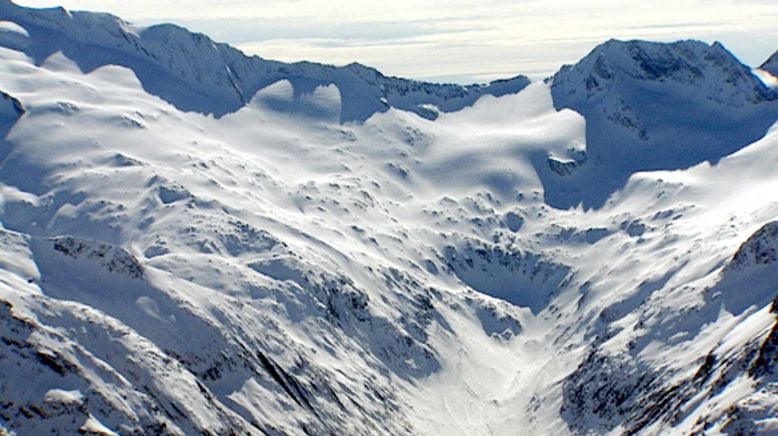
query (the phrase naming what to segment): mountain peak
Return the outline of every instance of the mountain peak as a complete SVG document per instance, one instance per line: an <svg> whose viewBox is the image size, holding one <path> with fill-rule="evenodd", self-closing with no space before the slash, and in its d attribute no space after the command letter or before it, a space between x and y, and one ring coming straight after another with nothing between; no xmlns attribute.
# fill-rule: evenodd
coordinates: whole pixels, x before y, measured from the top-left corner
<svg viewBox="0 0 778 436"><path fill-rule="evenodd" d="M681 169L706 161L715 162L763 136L778 116L778 99L772 91L720 43L711 44L690 40L668 43L610 40L595 48L577 64L565 66L549 80L556 109L570 108L583 115L587 122L587 153L590 157L575 178L559 179L549 171L545 178L546 200L559 207L571 207L581 202L588 207L599 207L637 171Z"/></svg>
<svg viewBox="0 0 778 436"><path fill-rule="evenodd" d="M768 72L774 76L778 76L778 50L759 67L760 69Z"/></svg>
<svg viewBox="0 0 778 436"><path fill-rule="evenodd" d="M612 39L595 48L577 64L564 66L553 78L554 85L561 88L568 79L575 82L573 92L586 92L588 97L610 89L619 81L670 82L683 85L688 93L700 94L711 100L722 103L740 105L771 99L771 94L751 72L749 67L742 64L719 41L709 45L700 41L688 40L666 43L633 40L627 41ZM723 82L732 86L720 86Z"/></svg>

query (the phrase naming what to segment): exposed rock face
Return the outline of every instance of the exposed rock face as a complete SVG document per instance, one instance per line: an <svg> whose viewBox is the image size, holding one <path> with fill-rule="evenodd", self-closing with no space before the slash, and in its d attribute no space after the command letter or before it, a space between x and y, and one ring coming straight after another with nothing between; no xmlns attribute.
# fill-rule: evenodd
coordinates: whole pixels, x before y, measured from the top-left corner
<svg viewBox="0 0 778 436"><path fill-rule="evenodd" d="M132 278L141 278L143 274L142 266L138 262L136 258L122 248L76 238L69 236L52 239L54 250L74 259L85 258L98 263L108 271L126 275Z"/></svg>
<svg viewBox="0 0 778 436"><path fill-rule="evenodd" d="M739 249L735 254L730 264L727 268L730 270L741 271L750 267L771 265L778 261L778 221L774 221L766 224L751 236Z"/></svg>

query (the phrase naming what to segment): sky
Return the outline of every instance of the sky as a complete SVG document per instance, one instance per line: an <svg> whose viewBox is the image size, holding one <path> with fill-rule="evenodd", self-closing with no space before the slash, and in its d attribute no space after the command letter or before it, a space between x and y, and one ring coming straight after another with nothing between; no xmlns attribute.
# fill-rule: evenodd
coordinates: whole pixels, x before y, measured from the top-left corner
<svg viewBox="0 0 778 436"><path fill-rule="evenodd" d="M285 61L306 60L338 65L359 62L377 68L385 74L424 80L464 83L481 82L523 74L538 79L551 75L563 64L576 62L598 44L612 38L663 41L698 39L708 42L720 41L744 63L757 67L778 48L778 0L688 0L631 2L608 0L525 0L391 0L387 1L291 0L16 0L17 4L35 7L63 6L71 10L88 10L110 12L138 25L171 22L205 34L219 42L226 42L250 54Z"/></svg>

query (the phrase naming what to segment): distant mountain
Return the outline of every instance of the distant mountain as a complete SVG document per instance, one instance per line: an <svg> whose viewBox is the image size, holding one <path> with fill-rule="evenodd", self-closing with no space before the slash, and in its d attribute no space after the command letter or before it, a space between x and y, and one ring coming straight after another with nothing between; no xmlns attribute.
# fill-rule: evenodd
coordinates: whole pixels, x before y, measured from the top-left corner
<svg viewBox="0 0 778 436"><path fill-rule="evenodd" d="M572 108L587 119L587 162L574 174L561 176L538 168L543 176L547 202L559 207L570 207L582 202L585 207L601 207L611 193L624 186L630 175L638 171L682 169L707 161L713 163L763 136L778 116L778 94L767 87L719 43L709 45L696 41L682 41L670 44L611 40L597 47L576 65L564 67L550 79L555 108Z"/></svg>
<svg viewBox="0 0 778 436"><path fill-rule="evenodd" d="M778 116L775 96L720 44L607 41L545 82L529 83L523 76L482 86L437 85L389 77L357 63L343 67L264 61L169 24L140 29L108 14L25 8L0 0L0 434L252 434L514 435L519 434L778 434L778 253Z"/></svg>
<svg viewBox="0 0 778 436"><path fill-rule="evenodd" d="M59 8L32 11L15 5L8 0L1 0L0 16L24 26L30 36L22 42L8 39L7 43L21 49L40 63L53 53L60 51L77 63L82 71L88 72L107 64L124 66L134 71L147 92L160 97L182 110L209 113L219 116L235 111L246 104L257 91L282 79L289 80L295 88L295 95L304 94L321 85L334 84L342 96L341 121L364 121L374 113L387 111L389 106L411 111L430 119L437 117L437 111L454 111L470 105L481 95L501 95L518 92L530 82L524 75L483 85L435 84L384 76L376 70L357 64L340 67L304 62L289 64L246 55L226 44L216 43L206 36L171 24L163 24L144 28L134 26L112 15L69 11Z"/></svg>
<svg viewBox="0 0 778 436"><path fill-rule="evenodd" d="M762 64L759 68L770 73L775 76L778 76L778 51L776 51L771 57Z"/></svg>

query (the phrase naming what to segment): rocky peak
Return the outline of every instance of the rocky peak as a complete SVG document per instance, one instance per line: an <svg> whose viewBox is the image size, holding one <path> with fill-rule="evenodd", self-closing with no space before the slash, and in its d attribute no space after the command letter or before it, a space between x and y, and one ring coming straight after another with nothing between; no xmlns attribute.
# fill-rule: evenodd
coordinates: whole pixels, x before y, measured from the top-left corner
<svg viewBox="0 0 778 436"><path fill-rule="evenodd" d="M583 115L587 122L586 133L586 164L577 168L574 176L561 179L555 171L538 168L544 182L547 202L558 207L572 207L581 202L587 207L600 207L611 193L623 186L631 175L638 171L686 168L704 161L715 162L763 136L778 117L778 96L718 42L710 45L699 41L681 41L670 43L610 40L598 46L577 64L565 66L549 80L554 104L557 110L569 108Z"/></svg>
<svg viewBox="0 0 778 436"><path fill-rule="evenodd" d="M633 86L637 82L644 82L642 86L660 86L668 91L672 84L683 86L688 94L693 94L720 103L739 105L760 102L771 98L771 94L751 72L749 68L738 61L724 46L717 42L711 45L691 40L668 43L610 40L598 46L577 64L564 66L553 78L553 86L567 96L589 99L597 98L599 93L623 86Z"/></svg>
<svg viewBox="0 0 778 436"><path fill-rule="evenodd" d="M749 267L772 264L778 261L778 221L773 221L766 224L756 232L745 242L740 247L734 256L728 268L731 270L742 270Z"/></svg>

